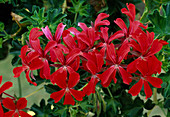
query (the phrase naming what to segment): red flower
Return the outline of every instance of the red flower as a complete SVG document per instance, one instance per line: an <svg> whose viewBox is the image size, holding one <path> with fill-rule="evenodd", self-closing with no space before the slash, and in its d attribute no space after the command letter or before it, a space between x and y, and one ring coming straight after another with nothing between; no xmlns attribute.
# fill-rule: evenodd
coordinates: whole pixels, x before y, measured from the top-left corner
<svg viewBox="0 0 170 117"><path fill-rule="evenodd" d="M55 46L51 46L50 51L51 57L51 61L56 62L56 56L55 52L57 48L62 49L65 54L68 54L69 52L68 48L66 47L62 44L61 43L61 39L60 39L63 33L63 31L66 25L63 25L63 23L60 23L57 28L54 36L53 37L47 25L45 28L41 28L46 37L50 40L47 45L50 43L50 45L54 45Z"/></svg>
<svg viewBox="0 0 170 117"><path fill-rule="evenodd" d="M107 45L107 56L106 60L107 64L111 65L108 69L101 74L100 73L99 78L101 79L101 83L102 83L104 87L110 86L109 85L113 78L115 84L117 81L116 77L115 79L116 71L119 71L122 77L123 81L125 84L129 84L132 80L130 77L132 76L124 69L123 68L121 64L122 61L127 55L130 50L129 45L128 47L128 43L126 40L118 50L115 50L115 48L112 42L108 47Z"/></svg>
<svg viewBox="0 0 170 117"><path fill-rule="evenodd" d="M73 96L76 100L81 101L83 100L83 97L84 95L82 91L79 91L72 88L75 87L79 81L80 79L80 77L78 73L70 71L70 69L69 72L70 72L69 79L67 79L67 71L66 70L62 72L64 73L59 73L56 79L55 80L56 84L61 88L63 89L57 92L52 93L50 97L53 99L54 99L55 103L56 103L61 100L61 99L65 94L64 105L70 105L68 104L74 105L75 103L74 98L73 100Z"/></svg>
<svg viewBox="0 0 170 117"><path fill-rule="evenodd" d="M0 88L0 95L6 90L13 86L13 83L9 81L5 82ZM2 74L0 77L0 85L2 82Z"/></svg>
<svg viewBox="0 0 170 117"><path fill-rule="evenodd" d="M135 96L139 93L142 88L143 84L144 86L144 91L146 95L146 99L150 97L151 97L152 93L152 91L148 83L148 82L153 86L157 88L161 88L161 86L162 82L163 84L162 79L156 77L152 77L152 75L156 73L157 69L159 66L152 58L148 58L148 60L146 61L140 60L142 61L137 64L137 68L141 73L142 75L139 76L139 81L133 86L131 88L128 92L129 93L133 96Z"/></svg>
<svg viewBox="0 0 170 117"><path fill-rule="evenodd" d="M90 93L95 93L95 87L99 80L98 75L98 74L101 70L104 63L103 57L104 58L102 54L96 51L92 51L94 52L84 53L83 55L87 60L87 62L83 61L84 68L89 71L92 75L90 80L88 84L83 88L83 92L88 95L92 94Z"/></svg>
<svg viewBox="0 0 170 117"><path fill-rule="evenodd" d="M128 5L128 3L126 4L128 9L128 10L125 8L121 9L122 13L127 14L125 15L129 16L129 22L130 24L128 28L127 27L123 20L121 18L117 18L114 22L121 28L125 36L124 38L120 39L122 42L126 39L130 40L129 39L133 37L131 36L135 34L137 30L141 30L140 26L141 27L145 29L147 29L147 26L145 26L141 23L139 21L135 21L135 17L136 13L135 9L135 5L131 4Z"/></svg>
<svg viewBox="0 0 170 117"><path fill-rule="evenodd" d="M32 82L29 76L30 71L32 70L36 70L41 68L45 65L44 64L41 59L38 58L38 56L39 56L37 52L29 52L27 55L27 51L29 50L27 45L23 46L21 49L21 53L20 57L22 61L22 65L21 67L17 67L13 69L14 77L19 77L22 72L25 71L27 80L28 82L36 86L37 84L34 82Z"/></svg>
<svg viewBox="0 0 170 117"><path fill-rule="evenodd" d="M64 72L65 71L71 70L70 71L72 72L77 71L79 67L79 65L80 59L78 55L80 54L80 50L78 49L74 49L66 56L64 56L61 49L58 49L56 52L57 58L60 63L61 64L54 64L51 66L58 67L60 68L51 75L51 79L52 83L55 83L55 79L58 79L58 76L59 74Z"/></svg>
<svg viewBox="0 0 170 117"><path fill-rule="evenodd" d="M157 71L159 74L161 71L161 63L155 56L154 58L154 53L155 54L162 49L163 44L157 39L154 40L154 34L152 31L151 33L147 32L147 35L145 32L141 31L139 33L141 34L137 35L134 35L134 37L136 40L137 41L133 40L130 40L130 41L129 45L134 48L133 49L132 54L138 57L137 59L136 59L128 65L127 70L128 72L133 73L137 70L136 66L137 64L140 60L144 60L147 61L148 57L149 57L153 56L152 58L156 61L159 66L158 70Z"/></svg>
<svg viewBox="0 0 170 117"><path fill-rule="evenodd" d="M44 64L44 65L40 70L40 77L43 78L50 79L50 68L48 62L49 58L50 59L49 55L46 54L58 44L54 41L51 41L46 45L44 50L41 48L40 43L40 39L39 41L38 37L44 34L43 33L41 30L40 32L38 28L33 28L30 33L29 37L29 41L30 45L34 51L38 53L40 58L41 58Z"/></svg>
<svg viewBox="0 0 170 117"><path fill-rule="evenodd" d="M3 100L3 104L5 108L9 109L10 110L3 115L6 117L14 117L12 116L16 117L20 117L18 116L25 117L32 117L32 116L21 110L24 109L27 105L27 100L24 98L20 98L17 102L13 103L15 102L10 98L6 97L8 98L6 98Z"/></svg>
<svg viewBox="0 0 170 117"><path fill-rule="evenodd" d="M104 25L110 25L110 22L107 20L102 20L105 18L109 17L109 15L105 13L100 13L96 19L94 24L93 26L93 23L91 27L87 27L85 23L78 23L78 26L84 31L80 32L76 29L77 28L72 27L65 31L64 38L63 37L64 42L68 47L69 48L78 48L83 52L88 52L91 48L92 50L94 46L94 42L100 39L99 36L100 32L97 30L99 30L99 26ZM75 35L74 39L70 34L70 32ZM77 40L77 44L76 45L75 40ZM68 35L70 36L67 36Z"/></svg>

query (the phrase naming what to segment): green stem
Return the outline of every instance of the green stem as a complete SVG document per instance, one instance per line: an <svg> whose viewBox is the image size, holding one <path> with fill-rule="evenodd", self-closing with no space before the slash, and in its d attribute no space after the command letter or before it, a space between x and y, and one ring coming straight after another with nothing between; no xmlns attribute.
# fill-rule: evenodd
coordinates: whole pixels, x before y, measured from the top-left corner
<svg viewBox="0 0 170 117"><path fill-rule="evenodd" d="M45 87L42 87L40 88L35 91L31 93L24 97L27 98L36 93L44 88Z"/></svg>
<svg viewBox="0 0 170 117"><path fill-rule="evenodd" d="M74 23L76 23L76 21L78 13L76 13L74 19Z"/></svg>
<svg viewBox="0 0 170 117"><path fill-rule="evenodd" d="M107 86L107 89L109 93L109 94L111 97L112 99L113 97L113 96L109 88Z"/></svg>
<svg viewBox="0 0 170 117"><path fill-rule="evenodd" d="M22 97L22 91L21 84L21 80L19 76L18 79L18 85L19 93L19 97Z"/></svg>
<svg viewBox="0 0 170 117"><path fill-rule="evenodd" d="M153 88L153 101L156 105L158 103L157 98L157 88Z"/></svg>
<svg viewBox="0 0 170 117"><path fill-rule="evenodd" d="M85 87L86 87L88 83L86 83L83 87L78 90L79 91L80 91Z"/></svg>
<svg viewBox="0 0 170 117"><path fill-rule="evenodd" d="M2 93L14 99L15 101L16 99L16 98L4 92Z"/></svg>

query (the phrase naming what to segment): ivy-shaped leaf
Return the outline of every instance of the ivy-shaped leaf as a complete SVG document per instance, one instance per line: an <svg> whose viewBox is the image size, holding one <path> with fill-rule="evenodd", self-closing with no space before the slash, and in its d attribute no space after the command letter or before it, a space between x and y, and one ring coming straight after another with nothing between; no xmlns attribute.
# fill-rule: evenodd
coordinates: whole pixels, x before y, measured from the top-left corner
<svg viewBox="0 0 170 117"><path fill-rule="evenodd" d="M148 15L149 20L151 21L153 25L154 25L153 30L157 36L158 35L160 36L158 37L167 36L165 35L170 35L170 21L169 23L170 15L170 4L166 4L168 5L163 5L163 9L165 12L164 16L161 16L158 10L155 10L153 14Z"/></svg>

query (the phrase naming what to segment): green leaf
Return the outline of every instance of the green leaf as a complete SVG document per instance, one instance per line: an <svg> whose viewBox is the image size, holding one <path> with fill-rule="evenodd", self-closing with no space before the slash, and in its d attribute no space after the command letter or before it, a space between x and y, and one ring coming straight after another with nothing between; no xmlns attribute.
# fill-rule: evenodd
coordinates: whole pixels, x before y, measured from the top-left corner
<svg viewBox="0 0 170 117"><path fill-rule="evenodd" d="M154 33L155 31L156 36L159 35L160 37L168 35L170 35L170 21L169 23L170 15L170 9L169 11L170 7L170 4L166 4L168 5L163 5L163 10L165 10L165 12L164 16L161 16L158 10L155 10L153 14L148 15L149 20L151 21L154 26L153 28L152 26Z"/></svg>
<svg viewBox="0 0 170 117"><path fill-rule="evenodd" d="M170 99L167 99L164 103L164 108L170 108Z"/></svg>
<svg viewBox="0 0 170 117"><path fill-rule="evenodd" d="M82 16L86 16L86 17L90 15L88 13L87 10L89 7L89 5L88 4L84 5L83 5L85 2L85 0L71 0L71 1L73 5L74 6L68 9L68 10L73 13L78 13Z"/></svg>
<svg viewBox="0 0 170 117"><path fill-rule="evenodd" d="M0 32L4 31L4 23L2 22L0 22Z"/></svg>
<svg viewBox="0 0 170 117"><path fill-rule="evenodd" d="M46 106L45 101L43 98L40 102L40 106L39 106L35 104L32 105L31 110L35 112L36 113L36 117L44 117L49 116L47 117L52 117L51 114L51 106L52 105L48 104Z"/></svg>
<svg viewBox="0 0 170 117"><path fill-rule="evenodd" d="M2 48L3 39L1 37L0 40L0 48Z"/></svg>

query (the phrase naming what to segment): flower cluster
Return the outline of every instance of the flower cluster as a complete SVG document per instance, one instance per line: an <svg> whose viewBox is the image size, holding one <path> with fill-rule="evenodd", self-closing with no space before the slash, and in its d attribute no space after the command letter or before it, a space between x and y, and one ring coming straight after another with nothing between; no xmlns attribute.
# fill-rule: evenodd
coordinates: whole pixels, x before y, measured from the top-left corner
<svg viewBox="0 0 170 117"><path fill-rule="evenodd" d="M127 27L125 23L121 18L117 18L114 22L122 29L110 35L109 32L108 34L110 22L104 18L109 18L109 14L104 13L100 13L93 24L89 27L84 23L78 23L78 25L82 30L80 31L73 27L66 29L64 24L62 23L59 24L54 35L53 36L48 26L40 29L36 28L32 29L29 36L29 41L26 45L21 48L21 53L20 57L22 61L22 66L13 69L14 77L19 77L22 71L26 72L26 77L28 82L36 86L37 85L32 79L36 80L33 74L32 70L40 70L39 74L41 78L45 79L50 80L53 85L57 85L62 90L52 93L50 97L54 99L55 103L59 102L64 95L64 104L69 104L74 105L75 103L74 98L79 101L82 101L84 96L95 92L95 88L97 83L101 83L102 87L108 87L112 81L117 82L116 73L119 73L124 83L128 85L134 80L138 82L133 86L132 86L128 92L134 96L138 94L141 90L141 89L144 84L144 91L147 98L151 97L152 93L150 86L150 84L155 87L160 88L163 81L159 78L151 76L161 72L161 62L154 55L161 50L163 45L167 44L164 40L154 39L154 33L146 31L147 27L135 19L136 12L134 4L127 4L127 9L123 8L121 12L129 17L129 27ZM80 82L81 75L77 72L80 68L91 74L90 76L84 79L88 83L80 90L76 90L75 86ZM49 40L45 47L41 47L41 40L38 38L43 35ZM119 39L120 43L116 44L112 42ZM127 59L133 61L127 65L126 61ZM51 67L55 67L56 71L52 73Z"/></svg>

